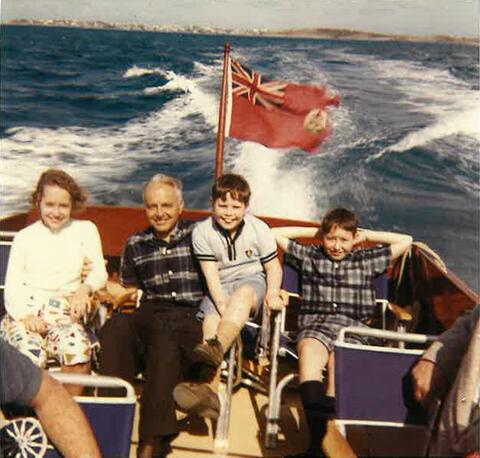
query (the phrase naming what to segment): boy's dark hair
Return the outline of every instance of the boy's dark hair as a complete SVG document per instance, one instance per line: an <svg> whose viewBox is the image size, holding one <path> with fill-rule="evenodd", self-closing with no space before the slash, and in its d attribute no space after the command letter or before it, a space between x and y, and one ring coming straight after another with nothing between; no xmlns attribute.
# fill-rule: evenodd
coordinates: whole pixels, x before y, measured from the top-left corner
<svg viewBox="0 0 480 458"><path fill-rule="evenodd" d="M343 208L334 208L336 209L329 210L322 220L321 226L321 230L323 235L327 235L334 227L339 227L355 235L358 228L359 224L358 218L355 213Z"/></svg>
<svg viewBox="0 0 480 458"><path fill-rule="evenodd" d="M35 189L31 195L30 201L33 206L38 206L42 198L45 186L49 185L52 186L57 186L65 190L70 194L72 206L72 210L76 211L80 211L84 209L87 198L85 191L80 187L70 175L63 171L58 169L49 169L42 173L38 181Z"/></svg>
<svg viewBox="0 0 480 458"><path fill-rule="evenodd" d="M249 204L251 193L250 187L247 181L240 175L228 173L230 174L224 174L216 179L214 184L212 187L212 202L218 199L224 200L227 198L227 194L230 193L231 197L247 205Z"/></svg>

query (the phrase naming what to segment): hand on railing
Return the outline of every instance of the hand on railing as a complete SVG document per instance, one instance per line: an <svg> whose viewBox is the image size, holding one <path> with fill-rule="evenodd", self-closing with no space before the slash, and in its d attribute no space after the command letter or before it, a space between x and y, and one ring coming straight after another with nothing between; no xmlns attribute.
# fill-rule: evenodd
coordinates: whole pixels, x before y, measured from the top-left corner
<svg viewBox="0 0 480 458"><path fill-rule="evenodd" d="M276 292L271 292L266 294L264 302L270 311L278 311L282 310L286 305L287 307L289 300L287 291L281 289L280 291Z"/></svg>

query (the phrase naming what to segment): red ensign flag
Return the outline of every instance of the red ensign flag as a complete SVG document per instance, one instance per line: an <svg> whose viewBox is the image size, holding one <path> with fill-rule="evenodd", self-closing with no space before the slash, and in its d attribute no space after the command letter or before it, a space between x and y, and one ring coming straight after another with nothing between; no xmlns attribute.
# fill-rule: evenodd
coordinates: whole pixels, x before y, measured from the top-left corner
<svg viewBox="0 0 480 458"><path fill-rule="evenodd" d="M331 134L331 125L328 119L327 106L339 106L340 100L338 95L332 97L328 95L325 87L320 86L302 85L278 81L271 81L256 72L250 70L235 60L231 60L230 98L231 106L230 124L227 134L231 137L260 143L268 147L277 148L298 147L308 152L316 152L321 144Z"/></svg>

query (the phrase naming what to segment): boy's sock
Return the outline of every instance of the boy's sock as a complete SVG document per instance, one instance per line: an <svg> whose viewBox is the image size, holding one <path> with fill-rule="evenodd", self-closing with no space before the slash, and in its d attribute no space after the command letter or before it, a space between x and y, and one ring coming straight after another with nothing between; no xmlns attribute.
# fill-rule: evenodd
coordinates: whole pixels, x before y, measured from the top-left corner
<svg viewBox="0 0 480 458"><path fill-rule="evenodd" d="M318 381L308 381L300 384L300 393L308 425L309 425L310 441L309 452L321 455L321 445L326 434L327 430L327 421L333 417L335 412L334 399L326 396L326 389L325 385Z"/></svg>
<svg viewBox="0 0 480 458"><path fill-rule="evenodd" d="M218 327L216 336L222 347L225 353L229 349L241 331L241 327L238 326L238 324L232 321L222 320Z"/></svg>

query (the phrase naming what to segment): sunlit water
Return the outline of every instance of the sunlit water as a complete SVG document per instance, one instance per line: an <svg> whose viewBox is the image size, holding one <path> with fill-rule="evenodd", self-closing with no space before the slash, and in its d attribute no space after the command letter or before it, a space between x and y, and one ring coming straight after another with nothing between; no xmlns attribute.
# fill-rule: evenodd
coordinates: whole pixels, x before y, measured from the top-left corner
<svg viewBox="0 0 480 458"><path fill-rule="evenodd" d="M236 58L271 77L306 83L328 84L332 92L341 94L342 106L333 112L334 133L319 155L309 155L301 151L270 150L256 144L226 139L226 169L246 175L253 189L252 211L258 214L317 220L330 207L343 206L357 210L364 227L407 232L427 243L443 257L449 267L474 288L479 290L479 161L480 117L478 48L461 45L445 44L228 37ZM93 203L130 205L141 205L141 185L156 171L175 175L184 181L187 206L207 209L214 166L215 144L224 37L115 31L3 26L2 35L1 211L4 216L27 208L27 198L40 172L48 167L60 167L70 172L88 189Z"/></svg>

